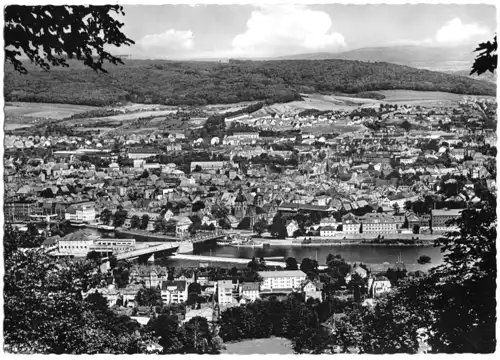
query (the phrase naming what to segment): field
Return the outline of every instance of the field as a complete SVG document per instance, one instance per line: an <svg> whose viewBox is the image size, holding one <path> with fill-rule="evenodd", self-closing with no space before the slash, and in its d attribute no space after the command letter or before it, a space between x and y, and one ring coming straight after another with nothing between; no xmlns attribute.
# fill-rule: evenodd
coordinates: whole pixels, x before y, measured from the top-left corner
<svg viewBox="0 0 500 360"><path fill-rule="evenodd" d="M345 122L338 121L337 123L327 124L322 124L302 129L303 133L308 134L313 134L319 136L329 133L335 132L340 134L357 132L365 129L365 127L361 125L346 125Z"/></svg>
<svg viewBox="0 0 500 360"><path fill-rule="evenodd" d="M18 129L27 128L32 126L31 124L27 124L11 123L4 123L4 130L14 130Z"/></svg>
<svg viewBox="0 0 500 360"><path fill-rule="evenodd" d="M225 344L226 350L222 352L223 354L234 355L249 355L253 354L260 355L268 355L272 354L287 355L295 354L291 346L291 341L281 338L270 338L268 339L262 339L246 340L239 342Z"/></svg>
<svg viewBox="0 0 500 360"><path fill-rule="evenodd" d="M307 109L316 109L321 111L334 110L345 110L349 111L359 107L369 107L378 106L383 103L404 104L425 106L430 107L443 107L456 106L463 97L463 95L445 92L425 91L399 90L380 90L373 93L384 95L386 97L382 100L371 99L365 98L355 98L347 96L333 95L309 94L301 94L305 101L294 101L282 104L276 104L265 107L259 112L262 114L269 113L273 113L289 115L295 115ZM476 96L480 98L493 98L490 96Z"/></svg>
<svg viewBox="0 0 500 360"><path fill-rule="evenodd" d="M98 109L97 107L81 105L62 104L44 103L15 102L13 103L7 103L4 108L4 113L6 118L11 117L43 118L56 119L62 119L70 116L74 114L85 112L91 110Z"/></svg>
<svg viewBox="0 0 500 360"><path fill-rule="evenodd" d="M123 114L105 117L99 118L99 120L108 120L125 121L129 121L147 117L156 116L161 116L175 113L178 111L176 110L160 110L156 111L145 111L127 114Z"/></svg>

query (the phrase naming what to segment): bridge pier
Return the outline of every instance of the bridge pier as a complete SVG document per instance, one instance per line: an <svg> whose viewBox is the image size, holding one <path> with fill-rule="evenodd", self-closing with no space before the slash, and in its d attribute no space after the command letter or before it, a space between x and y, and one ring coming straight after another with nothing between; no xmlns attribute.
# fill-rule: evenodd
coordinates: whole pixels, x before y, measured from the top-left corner
<svg viewBox="0 0 500 360"><path fill-rule="evenodd" d="M188 241L185 241L181 242L177 251L177 253L189 253L194 251L193 243Z"/></svg>

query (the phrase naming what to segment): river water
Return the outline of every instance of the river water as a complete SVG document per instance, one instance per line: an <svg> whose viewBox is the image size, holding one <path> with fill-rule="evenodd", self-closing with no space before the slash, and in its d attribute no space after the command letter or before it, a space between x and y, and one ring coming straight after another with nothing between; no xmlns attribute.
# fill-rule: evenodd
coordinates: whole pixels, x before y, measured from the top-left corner
<svg viewBox="0 0 500 360"><path fill-rule="evenodd" d="M404 246L388 246L354 245L306 247L288 246L272 246L261 248L222 246L216 244L203 246L199 249L194 251L195 255L217 256L238 258L267 257L293 257L299 262L305 258L317 259L320 265L326 264L326 259L329 254L335 255L339 254L347 261L351 263L364 263L376 271L382 270L386 267L384 263L394 264L400 257L409 271L421 270L425 271L443 262L443 255L439 248L431 246L420 246L416 247ZM179 267L184 266L198 266L199 262L184 260L177 260L170 258L160 258L156 262L163 265ZM85 233L101 236L106 233L110 234L111 232L88 228L84 228ZM422 254L431 257L431 264L418 265L417 260ZM224 267L243 266L224 263L212 264Z"/></svg>
<svg viewBox="0 0 500 360"><path fill-rule="evenodd" d="M339 254L348 262L357 263L361 262L370 266L374 270L379 270L383 269L383 263L387 262L393 265L400 256L409 271L422 270L427 270L432 267L441 264L443 259L440 249L432 246L418 247L396 246L344 245L342 246L300 247L290 247L274 246L262 248L248 248L225 246L218 246L214 248L202 250L199 254L206 255L243 258L262 257L293 257L299 262L305 258L317 259L320 265L326 264L326 259L329 254L335 255ZM422 255L427 255L432 259L430 264L422 265L418 264L417 259Z"/></svg>

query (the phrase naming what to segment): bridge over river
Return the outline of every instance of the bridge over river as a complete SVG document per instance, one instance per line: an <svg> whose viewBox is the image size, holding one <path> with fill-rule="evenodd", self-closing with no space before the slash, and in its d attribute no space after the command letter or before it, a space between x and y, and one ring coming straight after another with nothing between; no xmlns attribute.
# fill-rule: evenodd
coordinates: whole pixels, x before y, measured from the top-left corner
<svg viewBox="0 0 500 360"><path fill-rule="evenodd" d="M135 249L128 251L120 252L115 255L118 260L131 259L141 257L147 255L153 255L154 253L166 251L175 249L180 247L181 242L168 242L164 243Z"/></svg>
<svg viewBox="0 0 500 360"><path fill-rule="evenodd" d="M219 230L220 231L207 232L199 233L190 237L182 237L162 236L161 238L155 237L154 240L164 240L161 242L150 243L149 247L147 242L142 242L140 247L136 245L135 249L116 253L115 255L117 260L132 259L152 255L159 252L174 250L179 253L191 253L194 249L194 244L210 241L222 238L225 236L224 232ZM103 249L103 252L109 251L109 249ZM99 252L99 249L95 250Z"/></svg>

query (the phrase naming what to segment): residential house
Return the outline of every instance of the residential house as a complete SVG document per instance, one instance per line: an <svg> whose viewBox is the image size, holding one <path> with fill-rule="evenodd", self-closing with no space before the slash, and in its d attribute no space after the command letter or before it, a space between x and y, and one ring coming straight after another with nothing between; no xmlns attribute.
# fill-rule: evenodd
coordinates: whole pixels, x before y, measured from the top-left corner
<svg viewBox="0 0 500 360"><path fill-rule="evenodd" d="M167 279L168 275L167 269L163 267L159 266L136 265L130 270L129 279L130 283L143 283L147 287L159 287L162 282Z"/></svg>
<svg viewBox="0 0 500 360"><path fill-rule="evenodd" d="M239 293L241 298L245 300L247 302L252 302L259 298L259 285L261 285L257 282L251 282L247 283L242 283L239 288Z"/></svg>
<svg viewBox="0 0 500 360"><path fill-rule="evenodd" d="M362 267L358 265L355 264L352 269L351 271L345 278L346 283L349 283L354 275L356 274L360 276L363 280L364 279L368 277L368 271Z"/></svg>
<svg viewBox="0 0 500 360"><path fill-rule="evenodd" d="M161 294L162 300L164 304L173 304L186 302L188 297L188 287L186 281L162 281L161 286Z"/></svg>
<svg viewBox="0 0 500 360"><path fill-rule="evenodd" d="M384 276L379 275L379 276L374 277L370 277L368 280L368 292L371 296L375 298L390 292L391 290L391 284L389 280Z"/></svg>
<svg viewBox="0 0 500 360"><path fill-rule="evenodd" d="M183 234L188 232L188 228L191 226L192 222L187 216L176 216L171 218L176 222L176 233L179 234Z"/></svg>
<svg viewBox="0 0 500 360"><path fill-rule="evenodd" d="M314 282L309 280L308 280L303 283L301 290L304 296L306 302L309 298L318 299L321 303L322 299L322 292L323 284Z"/></svg>
<svg viewBox="0 0 500 360"><path fill-rule="evenodd" d="M220 305L224 305L236 303L236 300L233 293L234 289L232 280L219 280L217 284L217 298L218 302Z"/></svg>

